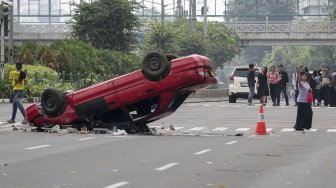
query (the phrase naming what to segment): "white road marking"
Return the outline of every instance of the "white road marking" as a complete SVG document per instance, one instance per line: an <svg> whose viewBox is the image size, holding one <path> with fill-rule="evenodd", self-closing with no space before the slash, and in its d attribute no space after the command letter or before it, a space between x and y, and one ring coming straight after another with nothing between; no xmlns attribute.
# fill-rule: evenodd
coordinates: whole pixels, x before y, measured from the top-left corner
<svg viewBox="0 0 336 188"><path fill-rule="evenodd" d="M193 131L200 131L206 129L207 129L207 127L195 127L188 130Z"/></svg>
<svg viewBox="0 0 336 188"><path fill-rule="evenodd" d="M273 128L266 128L267 133L268 132L273 130Z"/></svg>
<svg viewBox="0 0 336 188"><path fill-rule="evenodd" d="M169 163L156 169L154 170L161 171L162 171L172 167L178 164L179 163Z"/></svg>
<svg viewBox="0 0 336 188"><path fill-rule="evenodd" d="M85 138L78 139L76 140L82 141L86 140L95 139L97 137L87 137Z"/></svg>
<svg viewBox="0 0 336 188"><path fill-rule="evenodd" d="M42 146L37 146L25 148L25 149L29 150L42 148L46 147L50 147L52 145L40 145Z"/></svg>
<svg viewBox="0 0 336 188"><path fill-rule="evenodd" d="M149 126L149 128L162 129L164 129L164 126Z"/></svg>
<svg viewBox="0 0 336 188"><path fill-rule="evenodd" d="M334 133L336 132L336 129L327 129L327 132Z"/></svg>
<svg viewBox="0 0 336 188"><path fill-rule="evenodd" d="M196 155L200 155L205 153L211 151L211 149L207 149L194 153Z"/></svg>
<svg viewBox="0 0 336 188"><path fill-rule="evenodd" d="M239 141L233 141L225 143L226 145L230 145L238 142Z"/></svg>
<svg viewBox="0 0 336 188"><path fill-rule="evenodd" d="M292 128L284 128L280 131L283 132L291 132L295 130Z"/></svg>
<svg viewBox="0 0 336 188"><path fill-rule="evenodd" d="M215 131L224 131L228 129L229 128L223 127L218 127L212 130Z"/></svg>
<svg viewBox="0 0 336 188"><path fill-rule="evenodd" d="M239 128L234 131L240 131L245 132L251 129L249 128Z"/></svg>
<svg viewBox="0 0 336 188"><path fill-rule="evenodd" d="M183 127L175 126L177 127L174 126L175 131L176 130L181 130L185 128ZM168 130L170 130L170 128L165 129Z"/></svg>
<svg viewBox="0 0 336 188"><path fill-rule="evenodd" d="M129 182L119 182L105 187L103 188L116 188L129 184Z"/></svg>
<svg viewBox="0 0 336 188"><path fill-rule="evenodd" d="M210 107L212 105L205 104L201 105L205 107Z"/></svg>
<svg viewBox="0 0 336 188"><path fill-rule="evenodd" d="M311 130L306 130L309 132L317 132L318 129L309 129Z"/></svg>

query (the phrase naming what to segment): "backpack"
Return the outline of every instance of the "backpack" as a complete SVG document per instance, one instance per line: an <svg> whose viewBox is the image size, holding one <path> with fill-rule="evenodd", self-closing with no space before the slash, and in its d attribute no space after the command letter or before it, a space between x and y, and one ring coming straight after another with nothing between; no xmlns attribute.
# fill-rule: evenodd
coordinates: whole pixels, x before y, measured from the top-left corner
<svg viewBox="0 0 336 188"><path fill-rule="evenodd" d="M19 77L17 81L16 80L16 84L19 83L21 84L24 79L26 79L26 73L24 71L20 71Z"/></svg>

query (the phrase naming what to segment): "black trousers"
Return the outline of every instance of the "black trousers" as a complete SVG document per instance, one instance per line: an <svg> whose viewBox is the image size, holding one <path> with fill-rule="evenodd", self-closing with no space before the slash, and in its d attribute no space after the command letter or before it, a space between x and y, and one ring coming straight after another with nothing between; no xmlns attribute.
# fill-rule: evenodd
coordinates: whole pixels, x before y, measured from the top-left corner
<svg viewBox="0 0 336 188"><path fill-rule="evenodd" d="M335 107L336 105L336 91L334 87L330 87L330 107Z"/></svg>
<svg viewBox="0 0 336 188"><path fill-rule="evenodd" d="M286 104L289 104L288 97L287 93L286 86L283 86L279 85L277 92L277 103L279 106L280 102L280 98L281 92L283 93L285 98Z"/></svg>
<svg viewBox="0 0 336 188"><path fill-rule="evenodd" d="M322 86L321 91L320 89L321 94L321 98L323 101L325 106L328 106L330 103L330 87L328 86Z"/></svg>
<svg viewBox="0 0 336 188"><path fill-rule="evenodd" d="M270 83L269 86L270 90L270 94L273 104L276 104L277 93L278 87L278 83L274 84Z"/></svg>
<svg viewBox="0 0 336 188"><path fill-rule="evenodd" d="M294 126L294 129L309 129L312 127L312 123L313 113L312 108L310 103L304 103L298 102L296 122Z"/></svg>

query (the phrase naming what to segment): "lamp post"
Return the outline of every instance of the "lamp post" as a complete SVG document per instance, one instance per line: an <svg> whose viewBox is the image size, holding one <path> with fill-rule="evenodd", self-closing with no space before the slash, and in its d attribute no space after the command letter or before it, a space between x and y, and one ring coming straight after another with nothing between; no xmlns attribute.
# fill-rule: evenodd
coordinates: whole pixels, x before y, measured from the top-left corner
<svg viewBox="0 0 336 188"><path fill-rule="evenodd" d="M1 25L0 36L1 40L0 38L0 62L1 76L1 80L5 79L4 78L4 72L5 56L4 49L5 35L5 31L10 32L12 33L12 29L8 30L8 24L5 24L5 22L12 22L12 18L10 13L12 10L12 2L6 2L2 1L0 5L0 21ZM10 52L14 51L11 48ZM4 27L7 26L7 28Z"/></svg>

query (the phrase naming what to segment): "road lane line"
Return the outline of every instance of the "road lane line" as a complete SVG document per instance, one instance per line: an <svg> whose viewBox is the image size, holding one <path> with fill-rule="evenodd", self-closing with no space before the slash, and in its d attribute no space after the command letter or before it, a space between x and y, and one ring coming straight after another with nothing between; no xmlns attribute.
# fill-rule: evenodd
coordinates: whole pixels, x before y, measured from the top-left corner
<svg viewBox="0 0 336 188"><path fill-rule="evenodd" d="M105 187L103 188L116 188L129 184L129 182L119 182Z"/></svg>
<svg viewBox="0 0 336 188"><path fill-rule="evenodd" d="M156 169L154 170L161 171L162 171L172 167L178 164L179 163L169 163Z"/></svg>
<svg viewBox="0 0 336 188"><path fill-rule="evenodd" d="M328 129L327 132L334 133L336 132L336 129Z"/></svg>
<svg viewBox="0 0 336 188"><path fill-rule="evenodd" d="M194 153L196 155L200 155L205 153L211 151L211 149L207 149Z"/></svg>
<svg viewBox="0 0 336 188"><path fill-rule="evenodd" d="M212 130L215 131L224 131L228 129L229 128L223 127L218 127Z"/></svg>
<svg viewBox="0 0 336 188"><path fill-rule="evenodd" d="M76 140L82 141L86 140L95 139L97 137L87 137L85 138L78 139Z"/></svg>
<svg viewBox="0 0 336 188"><path fill-rule="evenodd" d="M307 130L307 132L317 132L319 130L317 129L309 129L311 130Z"/></svg>
<svg viewBox="0 0 336 188"><path fill-rule="evenodd" d="M200 131L208 128L204 127L195 127L188 130L193 131Z"/></svg>
<svg viewBox="0 0 336 188"><path fill-rule="evenodd" d="M181 130L185 128L184 127L174 126L174 128L177 132L177 130ZM171 129L169 128L165 129L169 131Z"/></svg>
<svg viewBox="0 0 336 188"><path fill-rule="evenodd" d="M249 128L239 128L234 131L237 131L245 132L251 129Z"/></svg>
<svg viewBox="0 0 336 188"><path fill-rule="evenodd" d="M238 142L239 141L233 141L225 143L226 145L230 145Z"/></svg>
<svg viewBox="0 0 336 188"><path fill-rule="evenodd" d="M50 145L39 145L41 146L37 146L25 148L26 150L30 150L42 148L52 146Z"/></svg>
<svg viewBox="0 0 336 188"><path fill-rule="evenodd" d="M292 128L284 128L280 131L283 132L293 132L295 130Z"/></svg>

